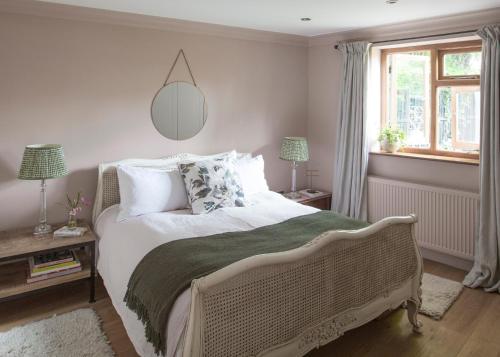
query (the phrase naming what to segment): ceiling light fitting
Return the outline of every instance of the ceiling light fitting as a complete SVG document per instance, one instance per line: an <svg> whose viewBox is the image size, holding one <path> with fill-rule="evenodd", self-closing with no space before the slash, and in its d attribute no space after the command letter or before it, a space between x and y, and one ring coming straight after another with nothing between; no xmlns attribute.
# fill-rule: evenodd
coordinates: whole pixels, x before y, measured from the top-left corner
<svg viewBox="0 0 500 357"><path fill-rule="evenodd" d="M301 21L306 22L311 21L311 18L307 17L304 17L300 19Z"/></svg>

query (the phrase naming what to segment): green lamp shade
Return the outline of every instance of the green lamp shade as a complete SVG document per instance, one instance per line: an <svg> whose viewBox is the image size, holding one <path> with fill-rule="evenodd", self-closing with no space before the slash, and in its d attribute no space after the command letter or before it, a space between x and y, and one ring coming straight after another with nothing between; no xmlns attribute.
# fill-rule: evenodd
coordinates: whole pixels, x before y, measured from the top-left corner
<svg viewBox="0 0 500 357"><path fill-rule="evenodd" d="M285 137L282 142L280 157L281 159L289 161L298 161L296 162L304 161L308 161L309 159L308 147L306 138L300 137Z"/></svg>
<svg viewBox="0 0 500 357"><path fill-rule="evenodd" d="M20 170L18 176L19 179L28 180L36 180L56 178L67 175L69 172L65 164L63 149L61 145L55 144L46 144L44 145L30 145L25 148Z"/></svg>

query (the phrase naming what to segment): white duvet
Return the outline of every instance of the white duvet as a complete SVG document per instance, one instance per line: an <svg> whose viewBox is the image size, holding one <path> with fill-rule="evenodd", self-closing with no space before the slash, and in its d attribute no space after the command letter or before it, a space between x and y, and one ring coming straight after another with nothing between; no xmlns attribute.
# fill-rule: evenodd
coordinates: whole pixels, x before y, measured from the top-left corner
<svg viewBox="0 0 500 357"><path fill-rule="evenodd" d="M274 192L270 191L256 194L249 198L250 205L246 207L223 208L206 215L193 215L187 210L148 214L119 222L115 222L119 211L118 204L103 211L97 220L95 226L96 232L99 237L97 267L115 308L122 319L128 334L137 352L142 356L156 356L152 345L146 341L143 324L137 318L136 314L127 308L123 299L129 279L136 266L147 253L159 245L173 240L203 236L226 232L251 230L263 226L278 223L297 216L314 213L317 209L293 202ZM190 288L178 297L169 316L167 328L167 345L165 357L182 356L183 333L187 323L190 301Z"/></svg>

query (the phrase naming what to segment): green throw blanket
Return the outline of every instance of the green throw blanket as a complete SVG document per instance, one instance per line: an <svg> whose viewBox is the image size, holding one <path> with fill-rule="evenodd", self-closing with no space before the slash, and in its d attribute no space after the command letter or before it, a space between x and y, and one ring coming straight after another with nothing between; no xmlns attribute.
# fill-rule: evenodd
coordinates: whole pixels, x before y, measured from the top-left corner
<svg viewBox="0 0 500 357"><path fill-rule="evenodd" d="M169 313L177 297L190 286L193 279L200 278L242 259L256 255L285 251L300 247L326 231L345 229L358 229L369 225L364 222L351 219L335 214L330 211L322 211L312 214L296 217L280 223L242 232L231 232L203 237L177 240L160 245L148 253L136 267L129 281L126 294L124 300L129 308L136 313L145 326L147 340L154 345L156 353L160 352L164 353L166 345L165 336L165 330Z"/></svg>

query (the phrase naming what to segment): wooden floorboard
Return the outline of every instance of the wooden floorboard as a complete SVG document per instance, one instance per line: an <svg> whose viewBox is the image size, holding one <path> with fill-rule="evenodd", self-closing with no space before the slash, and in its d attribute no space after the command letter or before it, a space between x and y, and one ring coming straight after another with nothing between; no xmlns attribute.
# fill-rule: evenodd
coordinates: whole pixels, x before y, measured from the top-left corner
<svg viewBox="0 0 500 357"><path fill-rule="evenodd" d="M412 356L419 357L448 356L469 357L476 356L487 357L491 356L500 357L500 294L486 293L480 289L466 289L440 322L421 316L424 325L422 335L413 334L404 310L399 309L357 329L347 332L344 336L321 348L309 353L307 357L362 356ZM103 328L117 356L122 357L133 357L137 356L120 319L111 302L100 280L96 292L97 300L96 304L87 304L88 292L84 282L70 287L61 287L38 295L7 302L0 303L0 331L5 331L13 327L83 307L93 307L101 319ZM437 263L426 261L424 265L426 272L458 281L463 279L465 272Z"/></svg>

